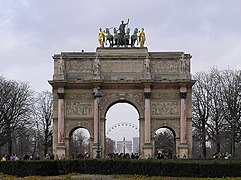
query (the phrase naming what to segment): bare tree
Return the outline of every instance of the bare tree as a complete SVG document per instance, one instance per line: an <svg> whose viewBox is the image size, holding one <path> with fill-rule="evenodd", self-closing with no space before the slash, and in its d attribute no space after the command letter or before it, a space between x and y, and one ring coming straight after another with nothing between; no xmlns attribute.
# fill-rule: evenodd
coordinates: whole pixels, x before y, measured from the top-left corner
<svg viewBox="0 0 241 180"><path fill-rule="evenodd" d="M203 158L207 156L206 148L207 136L207 129L206 127L210 112L210 105L211 99L210 101L209 86L209 81L208 74L203 72L199 72L201 73L197 73L194 77L197 81L193 87L193 96L192 94L193 100L193 125L196 130L194 135L197 135L196 139L201 141L202 154Z"/></svg>
<svg viewBox="0 0 241 180"><path fill-rule="evenodd" d="M211 146L211 150L214 150L213 145L215 146L215 152L220 153L222 149L226 151L227 144L231 144L231 153L234 155L235 153L235 144L239 141L241 134L240 130L241 124L240 120L241 108L240 104L241 98L240 99L241 82L240 71L229 71L231 70L220 71L214 68L208 73L203 72L199 73L194 77L197 81L193 88L193 135L195 140L201 142L202 154L203 157L206 157L206 142L208 141ZM229 142L231 138L231 143Z"/></svg>
<svg viewBox="0 0 241 180"><path fill-rule="evenodd" d="M223 71L221 76L219 76L219 80L222 86L222 96L223 106L222 110L224 113L225 111L224 116L230 127L231 131L231 153L234 158L235 154L235 146L236 140L234 140L238 137L237 141L239 142L241 133L240 131L241 125L241 75L241 71L226 70L224 71Z"/></svg>
<svg viewBox="0 0 241 180"><path fill-rule="evenodd" d="M71 143L70 145L71 153L74 159L75 158L83 158L86 152L89 152L89 138L88 138L86 133L84 132L85 130L84 128L80 128L73 131L71 138Z"/></svg>
<svg viewBox="0 0 241 180"><path fill-rule="evenodd" d="M30 124L30 118L32 110L32 92L27 84L23 82L19 82L15 81L7 80L2 77L0 77L0 139L1 139L0 143L0 147L1 147L7 143L8 143L8 153L12 155L12 137L18 137L21 133L22 128L24 127L28 127Z"/></svg>
<svg viewBox="0 0 241 180"><path fill-rule="evenodd" d="M50 146L51 148L52 144L52 128L53 116L53 112L52 93L48 91L44 91L42 92L37 94L35 104L35 111L36 119L35 124L36 132L35 137L36 145L43 145L44 147L44 154L45 156L48 152Z"/></svg>
<svg viewBox="0 0 241 180"><path fill-rule="evenodd" d="M105 153L106 157L109 153L110 154L114 153L116 149L115 146L115 141L107 137L106 138L105 142L106 140L105 148L106 146L106 155Z"/></svg>
<svg viewBox="0 0 241 180"><path fill-rule="evenodd" d="M222 74L221 73L220 71L214 68L213 68L208 75L209 79L208 90L208 92L210 99L209 107L210 111L208 120L206 124L208 133L207 132L208 138L208 140L212 142L215 146L215 152L220 154L221 150L221 141L224 137L224 133L223 133L226 129L227 128L227 124L224 117L223 105L222 92L222 85L220 82L218 77Z"/></svg>

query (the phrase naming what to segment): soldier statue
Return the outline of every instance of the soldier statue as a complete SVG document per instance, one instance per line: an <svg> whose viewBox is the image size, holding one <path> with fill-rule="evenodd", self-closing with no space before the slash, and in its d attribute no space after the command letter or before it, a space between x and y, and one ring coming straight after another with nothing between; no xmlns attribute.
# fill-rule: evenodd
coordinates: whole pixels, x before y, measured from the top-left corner
<svg viewBox="0 0 241 180"><path fill-rule="evenodd" d="M127 22L128 23L124 23L124 21L121 21L121 24L119 26L119 32L122 38L123 36L124 38L125 32L125 28L127 24L128 26L129 20L129 18Z"/></svg>

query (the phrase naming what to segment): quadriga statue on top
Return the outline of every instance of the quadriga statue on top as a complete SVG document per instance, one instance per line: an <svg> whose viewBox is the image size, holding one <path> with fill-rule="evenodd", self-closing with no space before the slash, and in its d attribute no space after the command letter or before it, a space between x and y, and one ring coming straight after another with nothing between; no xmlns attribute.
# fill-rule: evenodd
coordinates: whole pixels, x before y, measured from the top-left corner
<svg viewBox="0 0 241 180"><path fill-rule="evenodd" d="M141 48L145 46L144 45L146 40L145 32L143 27L139 32L138 29L139 28L135 28L132 35L130 35L130 28L128 28L129 20L129 18L126 23L123 21L121 21L121 23L118 28L116 27L106 28L103 31L101 27L98 35L99 47L103 48L109 44L109 47L118 47L122 46L127 47L134 47L139 44ZM112 35L110 31L112 29L113 29L113 33Z"/></svg>

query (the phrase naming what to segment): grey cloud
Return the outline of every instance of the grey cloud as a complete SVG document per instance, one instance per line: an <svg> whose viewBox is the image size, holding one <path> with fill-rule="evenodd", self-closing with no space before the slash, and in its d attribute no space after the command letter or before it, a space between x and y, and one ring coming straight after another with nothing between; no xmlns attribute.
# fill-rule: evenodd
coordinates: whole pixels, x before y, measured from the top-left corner
<svg viewBox="0 0 241 180"><path fill-rule="evenodd" d="M118 5L110 0L98 1L100 0L73 0L69 1L63 0L23 0L21 1L9 0L0 2L0 40L5 45L0 47L0 52L1 64L0 69L1 75L13 78L18 78L20 73L22 81L28 81L37 86L35 82L37 80L44 84L42 88L50 88L46 81L52 78L52 72L53 68L51 55L64 51L79 51L83 49L86 51L94 51L98 45L97 36L99 27L117 27L121 20L127 21L130 17L129 27L133 30L136 27L141 28L145 28L147 38L146 45L150 51L184 51L193 55L192 63L192 67L193 72L204 70L216 65L221 68L234 67L241 68L241 64L238 60L241 47L240 41L241 23L241 1L235 0L195 0L162 0L143 1L135 0L131 1L123 0ZM31 71L26 71L26 69L31 69Z"/></svg>

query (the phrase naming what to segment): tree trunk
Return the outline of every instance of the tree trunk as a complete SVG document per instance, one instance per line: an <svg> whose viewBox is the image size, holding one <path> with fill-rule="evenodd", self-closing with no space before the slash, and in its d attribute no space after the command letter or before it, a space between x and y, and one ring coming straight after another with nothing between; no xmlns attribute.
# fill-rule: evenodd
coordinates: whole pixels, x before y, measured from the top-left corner
<svg viewBox="0 0 241 180"><path fill-rule="evenodd" d="M11 155L12 155L12 144L11 131L10 123L8 123L8 128L7 126L8 130L7 132L8 134L8 154Z"/></svg>
<svg viewBox="0 0 241 180"><path fill-rule="evenodd" d="M221 149L221 144L219 140L218 141L216 145L217 152L220 153Z"/></svg>
<svg viewBox="0 0 241 180"><path fill-rule="evenodd" d="M203 120L202 123L202 153L204 158L206 158L206 132L205 129L206 131L205 126L205 120Z"/></svg>
<svg viewBox="0 0 241 180"><path fill-rule="evenodd" d="M217 128L216 129L216 150L219 154L221 150L221 144L220 139L220 137L221 139L220 134Z"/></svg>
<svg viewBox="0 0 241 180"><path fill-rule="evenodd" d="M232 131L231 144L231 151L232 157L235 157L235 130L234 123L232 123L231 128L232 126Z"/></svg>

